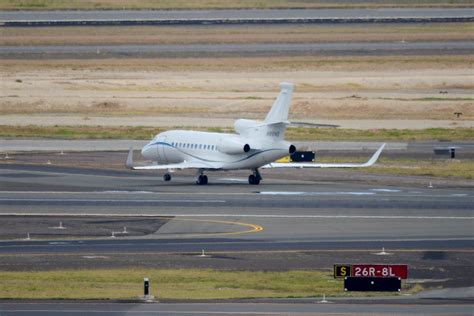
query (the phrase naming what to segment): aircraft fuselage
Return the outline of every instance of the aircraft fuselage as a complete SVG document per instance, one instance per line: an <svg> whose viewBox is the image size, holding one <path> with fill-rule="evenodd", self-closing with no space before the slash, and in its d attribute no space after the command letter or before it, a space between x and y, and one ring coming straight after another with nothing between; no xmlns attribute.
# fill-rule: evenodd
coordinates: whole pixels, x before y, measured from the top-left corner
<svg viewBox="0 0 474 316"><path fill-rule="evenodd" d="M174 130L165 132L159 134L141 150L142 155L147 159L158 162L158 164L166 164L179 163L189 161L199 161L205 163L209 163L210 169L230 170L235 169L254 169L272 162L289 154L291 144L283 140L279 140L272 142L249 139L236 134Z"/></svg>

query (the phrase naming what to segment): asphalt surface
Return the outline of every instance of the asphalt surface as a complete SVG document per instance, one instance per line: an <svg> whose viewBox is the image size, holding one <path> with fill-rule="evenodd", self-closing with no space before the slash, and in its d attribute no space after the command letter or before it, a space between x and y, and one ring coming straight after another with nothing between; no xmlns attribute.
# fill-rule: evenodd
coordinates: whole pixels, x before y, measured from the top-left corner
<svg viewBox="0 0 474 316"><path fill-rule="evenodd" d="M150 141L148 140L117 139L99 140L62 140L40 139L28 139L0 138L0 146L2 154L9 153L9 154L23 152L58 152L63 151L86 152L109 151L125 151L131 148L140 149ZM388 142L384 152L391 151L403 151L410 150L411 154L417 151L421 151L432 155L434 148L444 148L455 147L460 154L469 154L474 153L474 142L470 141L419 141L415 142ZM348 141L344 142L324 141L318 141L312 142L304 141L292 142L298 147L306 147L312 150L343 151L352 150L356 151L367 150L377 150L380 146L380 142L355 142Z"/></svg>
<svg viewBox="0 0 474 316"><path fill-rule="evenodd" d="M276 303L270 304L252 303L244 303L184 304L128 304L94 303L55 303L0 303L0 314L5 315L85 315L205 315L326 315L335 313L340 314L387 314L391 315L416 314L435 315L439 314L448 315L472 315L472 305L467 304L447 305L407 305L403 306L397 305L375 304L368 305L364 304L349 305L329 303L295 304Z"/></svg>
<svg viewBox="0 0 474 316"><path fill-rule="evenodd" d="M1 154L19 152L45 152L76 151L120 151L129 150L131 147L137 149L141 148L149 142L148 140L115 139L109 140L61 140L39 139L16 139L0 138ZM309 146L310 148L326 150L360 150L364 149L377 150L380 146L380 142L293 142L298 146ZM474 142L418 142L411 145L414 147L420 146L427 147L456 146L474 152ZM404 142L392 142L387 144L386 149L398 149L402 150L407 148L408 143Z"/></svg>
<svg viewBox="0 0 474 316"><path fill-rule="evenodd" d="M243 10L100 10L96 11L92 10L84 11L79 10L69 11L6 11L0 12L0 22L13 21L43 21L66 20L114 20L133 19L138 20L161 19L177 19L181 20L202 19L238 19L242 18L251 19L263 19L267 18L278 19L300 18L304 19L315 18L365 18L369 17L378 18L417 18L421 17L428 18L467 17L474 16L473 10L468 8L412 8L408 9L392 8L384 9L277 9L257 10L259 9Z"/></svg>
<svg viewBox="0 0 474 316"><path fill-rule="evenodd" d="M255 315L351 313L428 314L470 314L472 310L472 276L474 212L474 195L469 187L452 185L428 188L413 181L412 185L384 185L384 176L372 175L381 181L374 183L349 172L335 173L333 178L318 177L318 173L265 171L261 186L249 186L246 180L247 172L211 173L209 186L195 186L192 172L176 173L170 183L164 183L156 173L105 169L98 167L82 168L74 166L32 165L6 161L0 163L0 224L10 226L0 229L0 270L113 268L118 267L243 269L247 270L330 269L335 262L404 263L409 265L410 282L423 284L426 288L446 288L438 297L409 297L386 301L374 300L335 300L327 304L315 304L317 300L267 301L258 303L146 304L92 303L0 302L1 315L55 315L59 314L142 315L156 314L165 315L234 314ZM82 221L82 233L91 233L85 238L73 234L74 221ZM95 163L108 165L116 153L109 152ZM126 220L127 230L141 234L119 234ZM61 156L75 165L74 153ZM67 229L61 230L54 228L60 219ZM380 255L383 246L388 255ZM199 257L203 248L207 257ZM114 239L108 234L116 231ZM29 232L31 240L24 240ZM93 159L94 153L86 153Z"/></svg>
<svg viewBox="0 0 474 316"><path fill-rule="evenodd" d="M388 55L427 55L450 54L471 54L474 49L474 43L469 41L445 41L441 42L381 42L335 43L306 43L300 44L290 43L274 44L270 43L250 44L191 44L145 45L141 44L131 45L66 45L0 46L0 58L42 58L54 56L58 58L75 58L110 57L114 56L121 57L137 56L148 57L158 56L165 57L189 57L213 54L217 56L269 56L291 54L329 55L334 56L357 55L367 55L371 56Z"/></svg>
<svg viewBox="0 0 474 316"><path fill-rule="evenodd" d="M176 175L171 183L164 183L153 174L122 171L46 166L29 166L8 164L0 166L0 213L13 215L30 214L80 215L89 214L109 216L131 215L138 216L161 216L202 220L216 219L222 221L239 222L263 227L263 231L233 225L230 231L238 234L226 236L231 239L226 243L209 238L209 233L230 233L227 229L214 230L211 222L204 226L190 221L172 221L154 234L148 235L149 241L139 240L129 241L124 245L109 240L86 244L92 249L81 247L82 251L98 250L102 251L133 250L149 251L152 247L155 251L193 251L201 243L209 244L208 249L218 251L278 249L335 249L348 248L373 249L388 245L393 249L468 249L472 242L474 197L471 190L450 188L389 187L359 183L328 183L306 180L273 178L270 172L264 174L264 184L257 186L249 186L241 174L209 174L211 184L204 187L193 185L194 177ZM1 251L16 252L15 244L22 244L21 251L34 250L38 242L32 242L30 247L22 241L14 241ZM181 244L174 239L193 233L205 233L194 241ZM41 251L58 251L56 246L42 247ZM169 241L156 243L154 239L166 239ZM64 245L63 249L74 246Z"/></svg>

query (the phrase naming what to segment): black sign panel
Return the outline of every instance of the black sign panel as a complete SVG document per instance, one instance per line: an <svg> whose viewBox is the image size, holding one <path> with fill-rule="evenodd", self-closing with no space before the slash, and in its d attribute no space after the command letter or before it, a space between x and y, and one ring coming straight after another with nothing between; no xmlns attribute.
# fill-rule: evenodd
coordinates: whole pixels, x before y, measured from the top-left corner
<svg viewBox="0 0 474 316"><path fill-rule="evenodd" d="M346 277L351 276L351 265L345 264L335 264L334 267L334 278L342 278Z"/></svg>
<svg viewBox="0 0 474 316"><path fill-rule="evenodd" d="M401 279L394 277L382 277L384 278L376 277L346 277L344 280L344 287L345 291L375 291L386 292L401 291Z"/></svg>
<svg viewBox="0 0 474 316"><path fill-rule="evenodd" d="M315 153L311 151L297 151L290 155L292 163L293 162L314 162L315 158Z"/></svg>

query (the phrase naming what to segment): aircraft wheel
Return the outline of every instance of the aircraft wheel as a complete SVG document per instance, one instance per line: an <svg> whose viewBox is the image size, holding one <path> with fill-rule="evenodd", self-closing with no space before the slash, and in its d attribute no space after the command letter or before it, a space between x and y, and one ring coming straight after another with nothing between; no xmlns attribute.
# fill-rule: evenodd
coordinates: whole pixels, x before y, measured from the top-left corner
<svg viewBox="0 0 474 316"><path fill-rule="evenodd" d="M260 183L260 179L254 175L253 174L249 176L248 180L249 184L256 185L258 185Z"/></svg>
<svg viewBox="0 0 474 316"><path fill-rule="evenodd" d="M164 174L163 179L163 180L167 182L171 180L172 176L171 178L171 174L168 173Z"/></svg>
<svg viewBox="0 0 474 316"><path fill-rule="evenodd" d="M206 185L208 182L208 177L205 175L199 175L196 181L196 184L201 185Z"/></svg>

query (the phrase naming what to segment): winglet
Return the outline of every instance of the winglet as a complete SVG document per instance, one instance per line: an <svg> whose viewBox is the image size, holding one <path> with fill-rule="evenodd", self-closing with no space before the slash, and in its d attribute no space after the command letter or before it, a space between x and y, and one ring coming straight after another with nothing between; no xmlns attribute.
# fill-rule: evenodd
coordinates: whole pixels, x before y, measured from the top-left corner
<svg viewBox="0 0 474 316"><path fill-rule="evenodd" d="M132 169L134 168L133 163L133 149L131 146L130 148L125 165L128 169Z"/></svg>
<svg viewBox="0 0 474 316"><path fill-rule="evenodd" d="M378 159L384 148L386 144L387 143L385 143L381 145L381 146L373 155L367 162L361 165L361 167L368 167L373 165Z"/></svg>

